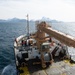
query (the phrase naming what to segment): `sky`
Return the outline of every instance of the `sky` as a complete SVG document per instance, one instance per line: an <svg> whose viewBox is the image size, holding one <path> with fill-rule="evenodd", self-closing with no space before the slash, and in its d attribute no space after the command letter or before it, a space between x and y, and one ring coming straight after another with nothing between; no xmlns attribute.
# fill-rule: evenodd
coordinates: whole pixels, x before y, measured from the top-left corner
<svg viewBox="0 0 75 75"><path fill-rule="evenodd" d="M55 20L67 22L75 22L75 0L0 0L0 19L10 19L15 17L18 18L22 19L26 19L26 15L29 14L29 19L38 20L36 19L41 19L43 17L49 18L53 20L55 19Z"/></svg>

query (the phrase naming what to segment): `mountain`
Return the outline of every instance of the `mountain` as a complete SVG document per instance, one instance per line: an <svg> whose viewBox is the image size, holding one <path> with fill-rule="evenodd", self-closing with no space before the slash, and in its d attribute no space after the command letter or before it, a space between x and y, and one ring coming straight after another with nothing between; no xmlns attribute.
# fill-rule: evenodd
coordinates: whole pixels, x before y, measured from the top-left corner
<svg viewBox="0 0 75 75"><path fill-rule="evenodd" d="M14 18L6 20L4 20L0 19L0 22L14 22L12 23L17 22L26 22L28 20L24 19ZM60 22L61 21L54 20L48 19L50 18L43 17L38 21L44 21L54 23ZM34 22L34 20L30 20L30 22ZM36 19L36 21L37 21L37 20Z"/></svg>
<svg viewBox="0 0 75 75"><path fill-rule="evenodd" d="M26 19L23 19L14 18L6 20L0 19L0 22L26 22Z"/></svg>
<svg viewBox="0 0 75 75"><path fill-rule="evenodd" d="M12 18L13 19L8 19L7 22L26 22L26 19L24 19Z"/></svg>
<svg viewBox="0 0 75 75"><path fill-rule="evenodd" d="M44 21L53 23L62 22L62 21L53 20L49 18L45 17L43 17L39 20L42 21Z"/></svg>
<svg viewBox="0 0 75 75"><path fill-rule="evenodd" d="M42 17L41 21L51 21L51 19L44 17Z"/></svg>
<svg viewBox="0 0 75 75"><path fill-rule="evenodd" d="M4 20L0 19L0 22L5 22L7 20Z"/></svg>

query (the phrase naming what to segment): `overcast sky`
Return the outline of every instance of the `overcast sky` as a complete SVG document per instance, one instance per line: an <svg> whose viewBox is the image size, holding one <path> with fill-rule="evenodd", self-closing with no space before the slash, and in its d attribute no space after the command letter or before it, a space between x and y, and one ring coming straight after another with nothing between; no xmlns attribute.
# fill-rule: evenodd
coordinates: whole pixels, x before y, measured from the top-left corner
<svg viewBox="0 0 75 75"><path fill-rule="evenodd" d="M29 14L30 19L35 19L33 20L40 19L43 17L46 17L52 19L58 20L59 21L70 22L72 22L70 21L75 22L75 0L0 0L0 19L10 19L15 17L19 18L24 19L26 18L26 14Z"/></svg>

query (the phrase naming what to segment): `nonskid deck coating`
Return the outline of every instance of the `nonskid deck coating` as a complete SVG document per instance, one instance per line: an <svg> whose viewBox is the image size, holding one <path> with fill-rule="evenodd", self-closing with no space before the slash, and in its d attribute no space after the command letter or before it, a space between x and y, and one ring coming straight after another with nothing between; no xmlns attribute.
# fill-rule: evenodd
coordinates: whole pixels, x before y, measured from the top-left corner
<svg viewBox="0 0 75 75"><path fill-rule="evenodd" d="M21 67L21 69L25 72L20 74L21 75L75 75L75 64L70 64L69 61L65 60L63 61L55 62L51 65L45 69L43 69L42 70L41 65L32 65L34 66L30 65L29 67Z"/></svg>

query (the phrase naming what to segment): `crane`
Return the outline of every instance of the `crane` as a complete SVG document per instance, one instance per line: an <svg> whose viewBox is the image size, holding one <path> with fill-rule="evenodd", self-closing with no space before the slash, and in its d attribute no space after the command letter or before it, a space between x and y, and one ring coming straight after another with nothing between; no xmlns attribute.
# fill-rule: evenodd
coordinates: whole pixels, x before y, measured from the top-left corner
<svg viewBox="0 0 75 75"><path fill-rule="evenodd" d="M60 41L61 43L64 43L65 45L67 45L67 46L71 46L75 48L75 38L73 36L70 36L71 35L66 34L59 31L52 29L50 26L48 26L48 24L46 24L46 22L42 22L39 24L39 29L41 32L39 34L41 33L43 33L43 34L47 33L49 35ZM42 39L41 36L39 38ZM42 34L41 35L42 35ZM39 35L38 35L39 36ZM42 37L43 37L43 36Z"/></svg>
<svg viewBox="0 0 75 75"><path fill-rule="evenodd" d="M62 43L66 44L64 45L75 47L75 38L71 36L56 30L51 28L46 22L40 22L42 23L37 23L36 30L37 28L37 31L34 36L35 40L36 38L37 43L37 47L38 47L41 54L42 67L46 67L45 63L44 62L44 56L43 52L46 52L44 51L49 52L49 50L41 50L41 46L44 42L48 40L48 37L47 38L45 34L51 35L49 36L50 38L50 36L53 37L58 40Z"/></svg>

